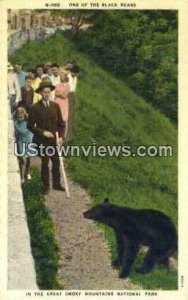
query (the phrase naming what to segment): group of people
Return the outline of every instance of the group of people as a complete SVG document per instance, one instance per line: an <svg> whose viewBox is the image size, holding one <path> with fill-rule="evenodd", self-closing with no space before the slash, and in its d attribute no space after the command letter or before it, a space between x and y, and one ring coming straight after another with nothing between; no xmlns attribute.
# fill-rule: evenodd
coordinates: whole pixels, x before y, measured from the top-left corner
<svg viewBox="0 0 188 300"><path fill-rule="evenodd" d="M36 92L41 82L50 82L55 88L51 95L51 100L59 104L63 120L65 123L66 129L64 138L68 139L72 139L72 124L74 109L74 95L76 91L77 85L77 79L79 72L79 68L75 61L72 60L62 67L55 63L48 62L44 64L38 65L33 69L31 69L27 72L23 71L23 66L21 62L17 62L14 67L8 62L8 95L10 103L11 108L11 112L14 113L17 107L24 107L28 114L32 105L36 103L41 99L41 95Z"/></svg>
<svg viewBox="0 0 188 300"><path fill-rule="evenodd" d="M42 143L45 146L53 146L62 144L64 140L73 138L72 128L72 124L74 109L74 95L76 91L79 68L75 61L71 61L61 68L58 64L48 62L43 65L37 65L35 68L25 72L21 63L17 62L14 67L8 62L8 97L11 111L15 126L15 132L18 148L18 152L22 152L23 145L34 141L39 147ZM60 183L60 167L58 154L56 153L51 157L52 163L52 170L53 188L59 190L64 190ZM49 193L49 156L41 156L42 167L41 165L41 175L44 195ZM31 178L30 171L30 157L26 150L24 156L18 157L22 184L26 180Z"/></svg>

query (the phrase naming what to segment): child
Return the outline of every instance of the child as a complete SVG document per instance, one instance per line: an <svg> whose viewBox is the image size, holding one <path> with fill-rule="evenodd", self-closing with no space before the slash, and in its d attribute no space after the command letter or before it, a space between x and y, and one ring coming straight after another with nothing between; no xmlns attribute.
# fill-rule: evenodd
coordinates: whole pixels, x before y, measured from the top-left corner
<svg viewBox="0 0 188 300"><path fill-rule="evenodd" d="M27 113L29 112L30 108L33 103L34 93L34 89L32 87L32 77L30 76L26 76L25 80L25 84L24 87L21 88L21 102L19 103L19 107L20 106L24 107Z"/></svg>
<svg viewBox="0 0 188 300"><path fill-rule="evenodd" d="M26 111L23 107L19 107L16 111L16 119L14 125L17 144L17 151L19 154L23 153L23 156L18 157L20 172L21 179L21 183L24 183L24 180L29 179L30 181L31 177L31 176L29 172L30 170L30 160L28 148L28 144L32 142L33 135L27 128L27 115Z"/></svg>

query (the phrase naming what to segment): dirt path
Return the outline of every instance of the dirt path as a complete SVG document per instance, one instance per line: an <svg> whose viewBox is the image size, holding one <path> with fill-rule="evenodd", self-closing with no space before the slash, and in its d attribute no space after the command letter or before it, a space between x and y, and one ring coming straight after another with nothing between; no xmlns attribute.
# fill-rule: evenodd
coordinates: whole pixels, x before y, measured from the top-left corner
<svg viewBox="0 0 188 300"><path fill-rule="evenodd" d="M90 199L84 190L79 186L70 180L68 180L71 195L70 199L66 198L65 192L62 192L51 190L48 196L46 196L46 203L52 217L56 230L56 237L59 242L61 250L61 257L59 273L59 279L64 285L66 289L92 289L123 289L141 289L141 287L131 284L129 279L125 280L119 279L117 271L112 268L110 255L108 246L103 234L97 227L94 222L83 218L83 212L88 209ZM33 162L38 165L40 161Z"/></svg>

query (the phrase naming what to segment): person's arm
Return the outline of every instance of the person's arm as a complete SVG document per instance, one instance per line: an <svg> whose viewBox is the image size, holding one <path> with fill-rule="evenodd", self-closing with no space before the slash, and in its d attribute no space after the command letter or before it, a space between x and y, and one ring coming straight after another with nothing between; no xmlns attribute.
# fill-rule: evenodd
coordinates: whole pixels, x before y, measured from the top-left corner
<svg viewBox="0 0 188 300"><path fill-rule="evenodd" d="M14 123L14 128L15 138L16 142L18 142L19 136L19 132L16 120Z"/></svg>
<svg viewBox="0 0 188 300"><path fill-rule="evenodd" d="M59 93L55 94L55 96L62 99L66 99L68 95L69 94L65 91L64 90L61 94L57 94Z"/></svg>
<svg viewBox="0 0 188 300"><path fill-rule="evenodd" d="M68 74L68 81L70 89L70 92L73 92L74 86L73 82L73 78L71 74L69 72Z"/></svg>
<svg viewBox="0 0 188 300"><path fill-rule="evenodd" d="M63 94L64 93L55 93L55 97L63 99L66 98Z"/></svg>
<svg viewBox="0 0 188 300"><path fill-rule="evenodd" d="M23 104L25 94L24 89L24 87L21 87L20 92L21 90L21 96L20 100Z"/></svg>
<svg viewBox="0 0 188 300"><path fill-rule="evenodd" d="M69 94L70 92L70 85L71 84L67 83L66 88L67 98Z"/></svg>
<svg viewBox="0 0 188 300"><path fill-rule="evenodd" d="M34 90L32 86L31 89L31 93L32 103L33 105L34 95Z"/></svg>
<svg viewBox="0 0 188 300"><path fill-rule="evenodd" d="M27 128L34 134L35 134L39 136L50 138L53 138L54 136L52 132L44 130L45 129L40 128L37 124L36 111L35 107L31 107L29 115L28 120Z"/></svg>
<svg viewBox="0 0 188 300"><path fill-rule="evenodd" d="M62 88L58 85L57 84L55 91L55 97L61 98L62 99L66 98L66 96L64 90L62 90Z"/></svg>
<svg viewBox="0 0 188 300"><path fill-rule="evenodd" d="M75 93L76 92L77 84L77 76L75 76L73 80L73 92Z"/></svg>
<svg viewBox="0 0 188 300"><path fill-rule="evenodd" d="M59 106L57 106L57 111L58 117L57 124L57 128L59 136L59 138L63 139L61 138L64 136L65 126L65 122L63 121L61 112Z"/></svg>
<svg viewBox="0 0 188 300"><path fill-rule="evenodd" d="M70 87L69 83L66 83L64 87L63 93L62 93L64 98L67 98L70 91Z"/></svg>
<svg viewBox="0 0 188 300"><path fill-rule="evenodd" d="M40 136L43 136L44 130L42 128L38 127L36 117L36 111L35 107L31 107L29 114L28 120L27 127L31 132Z"/></svg>
<svg viewBox="0 0 188 300"><path fill-rule="evenodd" d="M16 74L14 77L14 85L16 92L16 101L15 99L16 103L17 103L21 101L21 93L19 84Z"/></svg>

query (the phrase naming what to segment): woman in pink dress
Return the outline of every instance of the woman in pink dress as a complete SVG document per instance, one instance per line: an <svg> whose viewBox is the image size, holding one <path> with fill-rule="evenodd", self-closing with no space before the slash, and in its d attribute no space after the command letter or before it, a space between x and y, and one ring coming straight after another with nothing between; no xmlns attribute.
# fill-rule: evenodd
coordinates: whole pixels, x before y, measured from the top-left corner
<svg viewBox="0 0 188 300"><path fill-rule="evenodd" d="M65 133L64 138L66 138L68 126L68 109L69 111L68 102L68 95L70 91L70 86L69 86L67 73L64 69L60 69L60 83L57 84L55 90L55 99L54 101L59 104L60 110L61 110L62 118L65 123Z"/></svg>

